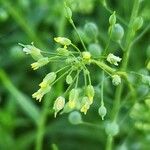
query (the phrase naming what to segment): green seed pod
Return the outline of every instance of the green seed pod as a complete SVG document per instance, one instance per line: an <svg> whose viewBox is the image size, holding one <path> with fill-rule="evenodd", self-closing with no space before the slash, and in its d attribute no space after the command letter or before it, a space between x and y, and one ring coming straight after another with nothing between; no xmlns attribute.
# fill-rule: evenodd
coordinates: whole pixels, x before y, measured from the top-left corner
<svg viewBox="0 0 150 150"><path fill-rule="evenodd" d="M114 25L115 25L116 21L116 19L115 10L113 13L109 18L109 22L111 26Z"/></svg>
<svg viewBox="0 0 150 150"><path fill-rule="evenodd" d="M140 29L142 27L143 23L143 18L142 17L138 17L134 20L133 25L133 30L136 31Z"/></svg>
<svg viewBox="0 0 150 150"><path fill-rule="evenodd" d="M9 16L6 10L2 8L0 8L0 22L3 22L7 20Z"/></svg>
<svg viewBox="0 0 150 150"><path fill-rule="evenodd" d="M66 83L69 84L70 84L74 81L73 80L71 75L67 75L66 79Z"/></svg>
<svg viewBox="0 0 150 150"><path fill-rule="evenodd" d="M86 88L86 94L88 97L90 101L90 104L94 103L93 102L93 100L95 93L94 87L92 85L88 85Z"/></svg>
<svg viewBox="0 0 150 150"><path fill-rule="evenodd" d="M113 136L117 135L119 131L119 127L117 123L115 122L111 122L107 124L106 125L105 130L107 134Z"/></svg>
<svg viewBox="0 0 150 150"><path fill-rule="evenodd" d="M93 58L99 58L101 55L102 49L100 45L95 43L92 43L94 44L90 44L88 47L88 50L91 54Z"/></svg>
<svg viewBox="0 0 150 150"><path fill-rule="evenodd" d="M71 9L67 6L65 6L65 15L67 19L71 19L72 17L72 13Z"/></svg>
<svg viewBox="0 0 150 150"><path fill-rule="evenodd" d="M105 115L106 117L107 110L105 106L103 105L102 104L98 110L99 115L101 116L102 120L104 120Z"/></svg>
<svg viewBox="0 0 150 150"><path fill-rule="evenodd" d="M78 111L74 111L70 113L68 117L69 122L74 125L81 124L82 123L82 119L81 115Z"/></svg>
<svg viewBox="0 0 150 150"><path fill-rule="evenodd" d="M121 40L122 39L124 35L124 31L123 27L119 24L115 24L114 27L113 25L109 32L109 36L110 35L112 40L117 42Z"/></svg>
<svg viewBox="0 0 150 150"><path fill-rule="evenodd" d="M86 23L84 27L84 31L87 37L88 36L90 38L94 39L94 41L98 34L98 28L95 23L91 22L88 23Z"/></svg>
<svg viewBox="0 0 150 150"><path fill-rule="evenodd" d="M57 76L55 72L50 72L52 73L47 74L43 80L39 85L41 88L45 87L50 84L54 81L55 81L55 80Z"/></svg>

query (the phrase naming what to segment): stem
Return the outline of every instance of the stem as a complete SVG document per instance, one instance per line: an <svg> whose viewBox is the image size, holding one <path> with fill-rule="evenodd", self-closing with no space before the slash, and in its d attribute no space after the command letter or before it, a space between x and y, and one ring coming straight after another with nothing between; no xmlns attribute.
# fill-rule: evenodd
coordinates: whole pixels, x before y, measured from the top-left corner
<svg viewBox="0 0 150 150"><path fill-rule="evenodd" d="M132 11L131 17L130 19L129 26L126 38L126 44L125 51L123 56L121 70L126 70L129 58L130 51L131 47L132 40L134 35L132 29L132 24L137 15L139 7L139 2L140 4L139 0L134 0L134 5ZM113 121L117 120L118 115L120 106L120 101L123 88L123 84L120 85L116 88L115 97L114 105L112 111L112 115L111 120ZM106 146L106 150L112 150L112 146L113 140L114 137L110 137L110 135L108 135L107 142L108 144Z"/></svg>
<svg viewBox="0 0 150 150"><path fill-rule="evenodd" d="M77 34L80 40L83 47L86 52L87 50L83 41L79 33L78 32L76 27L72 19L69 20L69 21L73 27Z"/></svg>

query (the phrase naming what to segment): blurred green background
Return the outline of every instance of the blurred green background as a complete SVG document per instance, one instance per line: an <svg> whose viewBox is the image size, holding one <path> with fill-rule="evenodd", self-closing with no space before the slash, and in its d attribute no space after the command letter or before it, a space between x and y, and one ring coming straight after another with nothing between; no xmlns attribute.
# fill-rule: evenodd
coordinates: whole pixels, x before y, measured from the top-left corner
<svg viewBox="0 0 150 150"><path fill-rule="evenodd" d="M31 58L23 53L21 48L18 43L30 44L32 42L40 49L53 52L56 48L53 38L57 36L64 36L69 38L80 47L79 40L71 26L66 19L63 10L63 0L0 0L0 150L25 150L33 149L74 150L103 150L106 143L106 135L104 129L105 122L102 122L100 116L98 116L97 110L100 104L100 90L98 89L95 97L95 101L92 107L83 119L91 123L75 126L71 125L68 121L68 114L60 115L55 119L53 115L52 105L55 98L64 91L65 88L63 79L54 87L52 92L46 96L41 103L31 98L31 95L38 89L38 85L46 74L47 73L55 69L59 64L52 64L37 71L33 71L30 67L30 65L33 61ZM103 49L108 41L107 31L109 26L108 21L111 11L115 10L123 20L119 21L126 31L133 4L133 0L107 0L108 8L103 7L103 0L70 0L72 11L73 9L73 19L78 29L82 31L84 25L88 22L94 22L97 24L99 31L99 43ZM150 146L150 131L137 129L134 124L139 115L150 114L150 110L143 110L140 114L137 109L132 119L127 115L122 122L120 129L121 131L115 140L115 149L122 150L148 150ZM150 32L147 32L134 47L131 54L130 65L129 70L137 71L140 70L146 74L149 74L144 69L146 61L150 58L150 51L148 49L150 38ZM144 24L140 32L146 28L150 21L150 0L143 0L140 7L139 15L142 16L144 20ZM105 96L108 113L106 119L109 118L109 114L112 107L114 89L108 82L108 86L105 87ZM93 81L96 87L100 81L100 71L92 67ZM149 92L149 87L142 85L137 85L138 93L141 98L145 91ZM111 46L113 52L120 47L113 42ZM122 109L122 114L126 113L128 114L128 105ZM148 121L150 127L150 118ZM139 121L143 121L141 117ZM96 126L90 124L92 123L96 125ZM88 42L85 41L87 46Z"/></svg>

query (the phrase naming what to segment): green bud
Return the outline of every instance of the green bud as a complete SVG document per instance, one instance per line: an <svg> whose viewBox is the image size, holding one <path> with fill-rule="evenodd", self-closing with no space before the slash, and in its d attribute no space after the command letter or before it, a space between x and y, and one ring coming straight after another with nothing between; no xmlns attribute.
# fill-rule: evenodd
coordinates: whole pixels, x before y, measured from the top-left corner
<svg viewBox="0 0 150 150"><path fill-rule="evenodd" d="M142 17L138 17L134 20L133 25L133 30L136 31L140 29L142 27L143 23L143 18Z"/></svg>
<svg viewBox="0 0 150 150"><path fill-rule="evenodd" d="M70 123L74 125L81 124L82 123L82 119L81 115L78 111L74 111L70 113L68 119Z"/></svg>
<svg viewBox="0 0 150 150"><path fill-rule="evenodd" d="M66 79L66 83L69 84L70 84L74 81L73 80L71 75L67 75Z"/></svg>
<svg viewBox="0 0 150 150"><path fill-rule="evenodd" d="M103 105L102 104L98 110L99 115L103 118L101 119L104 120L105 115L106 117L107 110L105 106Z"/></svg>
<svg viewBox="0 0 150 150"><path fill-rule="evenodd" d="M113 136L117 135L119 131L119 127L117 123L115 122L111 122L107 124L105 128L106 133L109 135Z"/></svg>
<svg viewBox="0 0 150 150"><path fill-rule="evenodd" d="M124 31L123 27L119 24L115 24L114 27L113 25L109 31L109 33L111 37L111 39L117 42L121 40L122 39L124 35Z"/></svg>
<svg viewBox="0 0 150 150"><path fill-rule="evenodd" d="M84 27L84 31L86 35L87 36L95 40L96 36L97 38L98 32L98 28L95 23L91 22L87 23L86 23Z"/></svg>
<svg viewBox="0 0 150 150"><path fill-rule="evenodd" d="M115 10L112 15L109 17L109 21L110 25L115 25L116 21L116 19Z"/></svg>
<svg viewBox="0 0 150 150"><path fill-rule="evenodd" d="M88 85L86 88L86 94L88 97L90 101L90 104L94 103L93 102L93 100L95 93L94 87L92 85Z"/></svg>
<svg viewBox="0 0 150 150"><path fill-rule="evenodd" d="M113 75L112 77L112 81L113 85L117 86L118 85L121 83L121 77L118 75Z"/></svg>
<svg viewBox="0 0 150 150"><path fill-rule="evenodd" d="M41 88L45 87L50 84L55 80L57 76L55 72L50 72L52 73L47 74L43 80L39 85Z"/></svg>
<svg viewBox="0 0 150 150"><path fill-rule="evenodd" d="M67 19L71 19L72 17L72 13L71 9L67 6L65 4L65 15Z"/></svg>
<svg viewBox="0 0 150 150"><path fill-rule="evenodd" d="M94 44L90 44L88 47L88 51L91 53L92 57L97 58L99 58L101 55L102 49L99 44L93 43Z"/></svg>

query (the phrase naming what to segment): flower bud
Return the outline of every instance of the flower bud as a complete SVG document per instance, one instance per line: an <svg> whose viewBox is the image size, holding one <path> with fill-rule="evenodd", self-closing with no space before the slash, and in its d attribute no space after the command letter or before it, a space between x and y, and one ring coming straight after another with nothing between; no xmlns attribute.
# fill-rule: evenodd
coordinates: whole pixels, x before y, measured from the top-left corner
<svg viewBox="0 0 150 150"><path fill-rule="evenodd" d="M74 81L73 80L71 75L67 75L66 79L66 83L69 84L70 84Z"/></svg>
<svg viewBox="0 0 150 150"><path fill-rule="evenodd" d="M99 44L93 43L94 44L90 44L88 48L88 50L92 56L92 57L97 58L99 58L101 55L102 49Z"/></svg>
<svg viewBox="0 0 150 150"><path fill-rule="evenodd" d="M109 135L113 136L117 135L119 131L119 127L117 123L115 122L111 122L107 124L105 128L106 133Z"/></svg>
<svg viewBox="0 0 150 150"><path fill-rule="evenodd" d="M112 81L113 85L117 86L118 85L121 83L121 79L119 75L113 75L112 77Z"/></svg>
<svg viewBox="0 0 150 150"><path fill-rule="evenodd" d="M90 101L90 104L94 103L93 102L93 100L95 93L94 87L92 85L88 85L86 88L86 94L88 97Z"/></svg>
<svg viewBox="0 0 150 150"><path fill-rule="evenodd" d="M65 15L67 19L71 19L72 17L72 13L71 9L67 6L66 5L65 3Z"/></svg>
<svg viewBox="0 0 150 150"><path fill-rule="evenodd" d="M112 40L117 42L121 40L122 39L124 35L124 31L123 27L119 24L116 24L110 28L109 33L111 37Z"/></svg>
<svg viewBox="0 0 150 150"><path fill-rule="evenodd" d="M143 18L142 17L138 17L134 20L133 25L133 30L136 31L140 29L142 27L143 23Z"/></svg>
<svg viewBox="0 0 150 150"><path fill-rule="evenodd" d="M76 89L72 89L69 94L69 100L68 104L70 108L75 108L79 95L79 91Z"/></svg>
<svg viewBox="0 0 150 150"><path fill-rule="evenodd" d="M111 52L107 57L107 61L110 63L115 65L118 66L118 62L122 61L121 60L121 58L112 54Z"/></svg>
<svg viewBox="0 0 150 150"><path fill-rule="evenodd" d="M33 98L36 98L37 101L38 99L40 103L41 101L41 100L46 93L50 92L51 88L51 86L47 85L49 86L43 87L45 88L40 88L38 91L33 94L32 95Z"/></svg>
<svg viewBox="0 0 150 150"><path fill-rule="evenodd" d="M50 72L52 73L47 74L43 80L39 85L41 88L45 87L50 84L55 80L57 76L55 72Z"/></svg>
<svg viewBox="0 0 150 150"><path fill-rule="evenodd" d="M101 116L102 120L104 120L105 115L106 117L107 110L105 106L103 105L102 104L98 110L99 115Z"/></svg>
<svg viewBox="0 0 150 150"><path fill-rule="evenodd" d="M58 43L62 45L67 46L71 44L71 42L68 38L62 37L57 37L53 39Z"/></svg>
<svg viewBox="0 0 150 150"><path fill-rule="evenodd" d="M90 38L94 39L94 41L98 34L98 28L95 23L91 22L88 23L86 23L84 27L84 31L87 37L88 36Z"/></svg>
<svg viewBox="0 0 150 150"><path fill-rule="evenodd" d="M109 21L110 25L114 25L116 23L116 19L115 10L112 15L109 17Z"/></svg>
<svg viewBox="0 0 150 150"><path fill-rule="evenodd" d="M40 59L36 62L31 64L32 69L35 70L36 70L41 67L49 63L49 61L48 57L44 57Z"/></svg>
<svg viewBox="0 0 150 150"><path fill-rule="evenodd" d="M91 56L90 52L82 52L82 55L83 59L88 61L89 59L90 61Z"/></svg>
<svg viewBox="0 0 150 150"><path fill-rule="evenodd" d="M55 100L53 108L55 111L54 117L55 116L56 118L57 113L64 108L65 104L65 98L61 96L60 96Z"/></svg>
<svg viewBox="0 0 150 150"><path fill-rule="evenodd" d="M74 125L81 124L82 123L82 119L81 115L78 111L74 111L70 113L68 119L70 123Z"/></svg>

